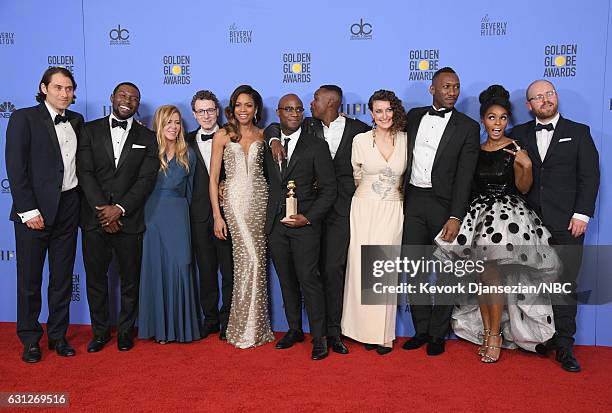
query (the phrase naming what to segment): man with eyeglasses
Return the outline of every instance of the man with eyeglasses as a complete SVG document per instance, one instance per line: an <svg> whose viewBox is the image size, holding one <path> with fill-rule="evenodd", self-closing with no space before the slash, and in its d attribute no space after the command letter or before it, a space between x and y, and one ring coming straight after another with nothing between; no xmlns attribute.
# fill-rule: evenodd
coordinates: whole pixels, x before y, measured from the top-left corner
<svg viewBox="0 0 612 413"><path fill-rule="evenodd" d="M588 223L594 212L600 177L598 152L591 136L589 126L563 118L558 111L558 95L553 84L546 80L536 80L530 84L526 91L527 107L536 119L514 127L512 135L529 154L532 161L533 184L527 198L529 203L541 218L553 237L552 243L558 245L559 251L564 267L559 281L572 283L573 293L568 296L552 295L556 335L545 345L539 346L536 350L542 354L556 347L556 359L564 370L571 372L579 372L581 368L572 351L576 329L575 319L577 310L575 284L582 260L582 248Z"/></svg>
<svg viewBox="0 0 612 413"><path fill-rule="evenodd" d="M224 341L229 317L233 284L233 266L231 240L228 235L227 240L222 240L214 236L214 223L209 193L209 173L213 134L219 129L218 122L218 117L220 113L220 103L213 92L206 90L199 90L193 97L191 101L192 113L200 127L186 135L186 141L194 150L197 156L197 165L194 178L192 200L190 208L192 239L198 269L200 285L199 297L204 317L201 323L201 334L203 338L220 331L219 338ZM221 272L221 293L222 305L220 309L218 305L220 296L218 280L218 272L219 268ZM224 179L224 168L222 168L222 179Z"/></svg>
<svg viewBox="0 0 612 413"><path fill-rule="evenodd" d="M279 278L289 330L276 344L276 349L287 349L304 340L302 329L302 297L303 295L313 341L312 360L320 360L328 356L325 323L325 298L319 270L320 241L322 224L336 197L336 182L333 164L327 143L311 134L302 126L304 108L301 99L293 93L280 98L277 111L280 121L281 138L287 157L278 162L273 158L270 149L265 152L265 168L270 190L265 229L274 265ZM289 181L294 181L298 208L297 213L285 220L287 188ZM317 181L316 190L313 183Z"/></svg>
<svg viewBox="0 0 612 413"><path fill-rule="evenodd" d="M84 197L81 208L82 250L87 282L87 295L93 332L93 337L86 348L89 353L101 351L111 338L107 274L113 253L117 260L121 282L121 305L117 328L118 334L117 345L119 351L129 351L133 346L133 329L138 312L140 273L143 234L145 230L144 217L144 205L155 184L159 167L158 148L155 134L134 119L139 107L141 97L139 88L131 82L121 82L114 89L110 97L113 111L110 115L85 123L77 154L77 174Z"/></svg>
<svg viewBox="0 0 612 413"><path fill-rule="evenodd" d="M326 303L326 331L330 346L334 352L347 355L348 349L341 340L341 322L346 265L350 233L350 224L349 220L351 201L355 188L351 158L353 137L371 129L362 121L339 115L339 111L343 96L342 89L335 85L323 85L314 93L314 98L310 105L312 116L305 119L302 125L305 131L327 142L334 165L338 194L333 206L322 223L322 239L320 263ZM280 142L278 124L272 124L266 130L266 136L276 159L284 159L286 154Z"/></svg>

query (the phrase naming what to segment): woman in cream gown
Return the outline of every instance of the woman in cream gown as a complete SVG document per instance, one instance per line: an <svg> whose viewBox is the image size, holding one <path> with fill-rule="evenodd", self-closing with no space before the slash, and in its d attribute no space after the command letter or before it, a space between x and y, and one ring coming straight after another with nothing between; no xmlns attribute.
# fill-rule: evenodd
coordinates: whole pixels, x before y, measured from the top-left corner
<svg viewBox="0 0 612 413"><path fill-rule="evenodd" d="M399 247L402 238L403 218L403 198L400 192L407 163L407 135L403 132L405 115L401 100L391 91L379 90L370 97L368 105L376 127L371 131L355 136L352 147L352 164L357 188L352 200L350 215L350 238L345 283L342 322L342 334L365 344L368 350L376 349L379 354L383 355L392 351L392 343L395 338L396 304L395 296L381 296L383 303L375 305L362 305L361 266L361 245L391 245ZM391 285L397 285L397 274L386 281Z"/></svg>

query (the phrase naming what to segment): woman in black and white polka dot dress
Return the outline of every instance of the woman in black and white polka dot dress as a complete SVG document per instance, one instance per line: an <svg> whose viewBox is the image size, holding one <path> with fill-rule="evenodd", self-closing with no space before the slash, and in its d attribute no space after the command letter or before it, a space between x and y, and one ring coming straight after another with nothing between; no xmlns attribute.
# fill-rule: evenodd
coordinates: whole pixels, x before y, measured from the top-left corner
<svg viewBox="0 0 612 413"><path fill-rule="evenodd" d="M481 148L472 189L473 199L463 220L458 236L453 243L444 243L438 236L436 240L444 252L453 252L455 257L466 259L483 260L485 269L476 282L486 286L525 284L553 279L559 268L559 259L548 243L551 235L535 212L531 210L521 196L530 190L532 183L531 162L527 153L514 141L504 134L511 112L509 94L502 86L493 85L480 94L481 120L488 136ZM480 344L478 353L484 363L496 362L499 358L502 345L511 347L513 342L530 350L534 349L536 344L546 341L554 332L551 307L546 297L533 297L529 304L517 302L523 296L494 293L477 296L478 306L475 306L476 297L469 297L474 305L463 305L456 308L453 315L453 327L457 335Z"/></svg>

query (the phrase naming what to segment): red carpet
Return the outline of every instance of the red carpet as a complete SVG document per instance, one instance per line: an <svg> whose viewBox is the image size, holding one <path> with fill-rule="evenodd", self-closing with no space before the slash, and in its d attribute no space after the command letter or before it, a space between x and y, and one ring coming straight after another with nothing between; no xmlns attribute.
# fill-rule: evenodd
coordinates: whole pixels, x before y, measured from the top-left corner
<svg viewBox="0 0 612 413"><path fill-rule="evenodd" d="M37 364L29 365L20 361L21 349L13 323L0 323L0 391L69 392L71 410L77 411L278 411L311 411L322 409L329 411L476 411L601 412L612 411L612 348L578 346L575 352L583 367L583 373L574 374L563 371L551 356L547 359L520 351L504 351L498 364L484 365L478 361L475 345L457 340L448 341L446 353L438 357L427 357L423 349L408 352L400 349L404 339L398 340L392 353L382 357L353 342L348 342L351 354L343 356L333 353L325 360L316 362L309 360L311 346L307 341L287 350L276 350L272 344L249 350L238 350L214 337L194 343L161 345L137 339L135 349L126 353L117 352L115 337L101 353L88 354L85 349L91 333L89 326L71 326L68 339L78 352L75 358L62 358L46 348L46 335L41 341L43 360Z"/></svg>

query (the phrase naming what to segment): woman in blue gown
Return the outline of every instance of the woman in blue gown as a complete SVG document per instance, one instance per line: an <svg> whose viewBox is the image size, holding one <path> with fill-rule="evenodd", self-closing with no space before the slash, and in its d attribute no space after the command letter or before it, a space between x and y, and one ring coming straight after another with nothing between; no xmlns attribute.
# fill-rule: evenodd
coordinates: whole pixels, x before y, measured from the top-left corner
<svg viewBox="0 0 612 413"><path fill-rule="evenodd" d="M193 179L196 163L195 153L185 142L181 116L177 107L170 105L163 105L157 109L154 118L154 124L159 148L160 168L155 188L145 204L145 220L146 230L144 234L141 271L138 324L139 328L139 338L154 338L159 344L172 341L187 342L200 339L194 281L192 273L189 216L189 205L191 198Z"/></svg>

